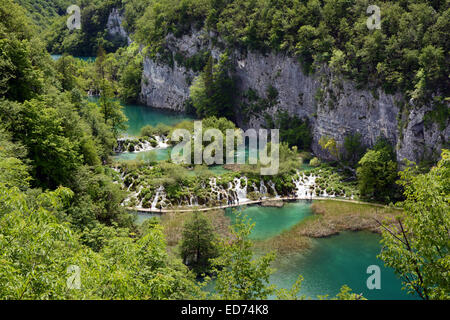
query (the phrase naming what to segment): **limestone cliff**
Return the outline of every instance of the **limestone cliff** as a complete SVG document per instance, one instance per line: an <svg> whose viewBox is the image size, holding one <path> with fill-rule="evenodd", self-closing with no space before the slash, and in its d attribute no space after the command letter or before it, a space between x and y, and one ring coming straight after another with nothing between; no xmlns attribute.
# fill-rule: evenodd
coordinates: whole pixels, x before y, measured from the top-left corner
<svg viewBox="0 0 450 320"><path fill-rule="evenodd" d="M243 93L250 89L255 90L260 97L266 98L269 85L278 91L277 103L261 113L244 115L249 120L239 124L244 127L259 128L264 122L263 114L275 115L278 110L287 110L289 114L310 119L314 138L313 151L323 158L328 158L327 153L323 152L318 144L320 137L326 135L335 139L339 145L343 143L345 136L358 132L362 135L364 143L371 146L379 135L384 135L396 146L398 160L408 159L415 161L438 156L442 147L448 143L450 128L448 120L443 131L436 123L425 125L424 118L430 107L416 107L411 101L406 101L402 94L389 95L380 90L372 91L358 89L353 82L345 80L334 74L327 66L323 66L312 75L307 75L295 58L279 53L241 52L234 50L231 57L236 67L235 74L239 91ZM158 59L146 58L144 62L141 96L142 103L155 107L182 111L189 96L189 87L196 73L173 60L171 64L162 62ZM210 34L200 30L178 38L171 35L166 38L167 49L174 54L189 58L205 50L211 51L214 58L218 58L222 52L217 43L213 44Z"/></svg>
<svg viewBox="0 0 450 320"><path fill-rule="evenodd" d="M109 14L107 23L106 27L109 35L113 37L116 37L126 39L128 44L132 43L131 42L131 39L128 34L124 28L122 24L123 20L123 17L121 13L117 8L113 8L110 14Z"/></svg>

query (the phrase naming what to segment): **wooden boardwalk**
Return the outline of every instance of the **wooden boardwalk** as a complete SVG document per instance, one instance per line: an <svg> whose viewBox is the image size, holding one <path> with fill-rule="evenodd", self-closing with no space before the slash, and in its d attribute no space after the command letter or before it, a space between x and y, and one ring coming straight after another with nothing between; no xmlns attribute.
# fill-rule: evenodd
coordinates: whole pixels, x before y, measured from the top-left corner
<svg viewBox="0 0 450 320"><path fill-rule="evenodd" d="M328 200L346 202L358 204L363 204L375 206L380 207L387 207L387 206L380 204L366 202L348 199L339 198L321 197L298 198L286 197L281 197L279 198L269 198L260 200L248 201L242 203L230 205L226 205L213 207L191 207L187 208L185 207L177 209L161 209L141 208L137 208L127 207L126 209L131 211L135 211L139 213L172 213L191 212L196 211L203 212L223 209L243 206L246 205L250 205L259 204L265 202L287 201L308 200Z"/></svg>

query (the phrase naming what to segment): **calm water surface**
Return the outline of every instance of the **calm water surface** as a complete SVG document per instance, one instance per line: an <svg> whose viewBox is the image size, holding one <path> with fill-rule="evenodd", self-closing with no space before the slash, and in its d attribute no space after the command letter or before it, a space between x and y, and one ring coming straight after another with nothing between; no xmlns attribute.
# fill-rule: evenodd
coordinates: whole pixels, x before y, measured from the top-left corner
<svg viewBox="0 0 450 320"><path fill-rule="evenodd" d="M356 293L362 293L367 299L415 299L414 296L407 295L405 291L401 290L401 280L397 278L392 269L384 267L383 262L377 258L381 248L379 235L368 232L344 232L338 235L326 238L314 239L311 249L288 257L277 257L274 266L277 270L271 277L271 282L281 288L290 288L301 274L304 278L300 295L316 299L318 295L328 295L333 298L339 291L341 287L346 284ZM282 233L312 214L309 203L304 202L288 203L282 208L275 208L255 206L244 208L243 213L251 218L255 226L251 235L252 240L265 240ZM367 279L370 275L365 272L370 265L378 265L381 270L381 290L368 290L366 283ZM232 211L227 211L226 215L230 217L232 223L236 220Z"/></svg>

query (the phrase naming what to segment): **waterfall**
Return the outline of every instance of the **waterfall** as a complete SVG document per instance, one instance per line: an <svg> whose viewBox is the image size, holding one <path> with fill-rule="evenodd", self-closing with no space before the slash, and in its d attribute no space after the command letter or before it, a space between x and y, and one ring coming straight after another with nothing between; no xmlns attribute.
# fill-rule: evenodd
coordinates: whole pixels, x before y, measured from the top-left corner
<svg viewBox="0 0 450 320"><path fill-rule="evenodd" d="M268 182L269 187L273 190L275 197L278 198L280 197L277 192L275 186L275 184L271 181Z"/></svg>
<svg viewBox="0 0 450 320"><path fill-rule="evenodd" d="M131 183L129 187L128 186L127 191L131 191L130 190L132 187L134 183L135 182Z"/></svg>
<svg viewBox="0 0 450 320"><path fill-rule="evenodd" d="M265 198L267 197L268 190L264 183L264 180L261 179L260 182L260 191L259 191L262 197Z"/></svg>
<svg viewBox="0 0 450 320"><path fill-rule="evenodd" d="M189 206L194 207L194 206L198 206L198 199L195 195L191 195L189 201Z"/></svg>
<svg viewBox="0 0 450 320"><path fill-rule="evenodd" d="M209 183L211 187L211 191L212 193L216 193L217 196L217 200L220 201L221 190L217 185L217 179L213 177L213 178L210 179Z"/></svg>
<svg viewBox="0 0 450 320"><path fill-rule="evenodd" d="M139 195L143 188L142 186L139 186L138 190L134 192L133 192L123 201L121 205L124 206L128 206L131 200L134 198L137 200L139 197ZM141 200L139 204L135 207L139 208L142 208L142 204L143 200Z"/></svg>
<svg viewBox="0 0 450 320"><path fill-rule="evenodd" d="M158 144L157 148L164 149L168 148L169 147L168 143L168 139L162 136L156 136L154 137Z"/></svg>
<svg viewBox="0 0 450 320"><path fill-rule="evenodd" d="M164 188L165 187L161 186L157 189L156 195L152 203L151 209L155 210L158 208L156 208L161 192L165 191L164 190Z"/></svg>
<svg viewBox="0 0 450 320"><path fill-rule="evenodd" d="M144 198L142 198L139 203L137 207L140 208L144 207L143 206L143 204ZM142 186L139 186L139 189L136 194L136 197L138 197L143 188Z"/></svg>
<svg viewBox="0 0 450 320"><path fill-rule="evenodd" d="M247 177L244 177L245 183L245 187L242 187L241 184L241 179L237 178L234 179L235 186L234 190L236 193L238 201L238 203L240 203L248 201L250 199L247 199L247 184L248 182Z"/></svg>
<svg viewBox="0 0 450 320"><path fill-rule="evenodd" d="M312 175L308 176L304 174L297 171L297 173L298 179L291 178L296 187L296 197L300 199L303 199L312 197L315 195L315 191L311 191L311 186L314 190L315 186L316 176Z"/></svg>

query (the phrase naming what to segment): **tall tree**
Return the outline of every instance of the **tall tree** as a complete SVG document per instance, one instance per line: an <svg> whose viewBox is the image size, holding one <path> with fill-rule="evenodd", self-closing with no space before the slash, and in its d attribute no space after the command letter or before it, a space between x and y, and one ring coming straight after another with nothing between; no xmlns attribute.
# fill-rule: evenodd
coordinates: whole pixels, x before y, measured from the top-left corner
<svg viewBox="0 0 450 320"><path fill-rule="evenodd" d="M383 237L382 241L384 248L380 255L386 265L393 268L402 279L404 286L409 293L415 293L423 299L450 299L450 208L449 204L450 186L450 150L444 150L442 154L442 160L426 174L417 174L418 167L410 167L400 173L401 177L400 183L404 187L406 200L402 203L404 209L403 215L398 218L396 227L383 225Z"/></svg>
<svg viewBox="0 0 450 320"><path fill-rule="evenodd" d="M204 273L208 273L210 270L210 259L217 257L217 249L215 243L215 234L210 222L201 212L194 212L190 219L185 223L182 235L181 250L181 256L185 264L192 268L197 275Z"/></svg>
<svg viewBox="0 0 450 320"><path fill-rule="evenodd" d="M215 288L220 298L227 300L238 299L246 300L261 299L267 299L269 295L275 293L275 287L269 284L269 278L273 271L270 265L275 260L275 253L270 253L255 259L253 258L252 241L248 238L255 224L250 224L249 219L238 214L236 222L231 228L232 238L223 241L220 247L220 256L213 260L213 269L217 274L216 284Z"/></svg>
<svg viewBox="0 0 450 320"><path fill-rule="evenodd" d="M364 198L373 199L380 201L387 201L392 200L392 192L397 176L397 163L387 158L383 151L369 150L358 163L357 174L360 195Z"/></svg>

